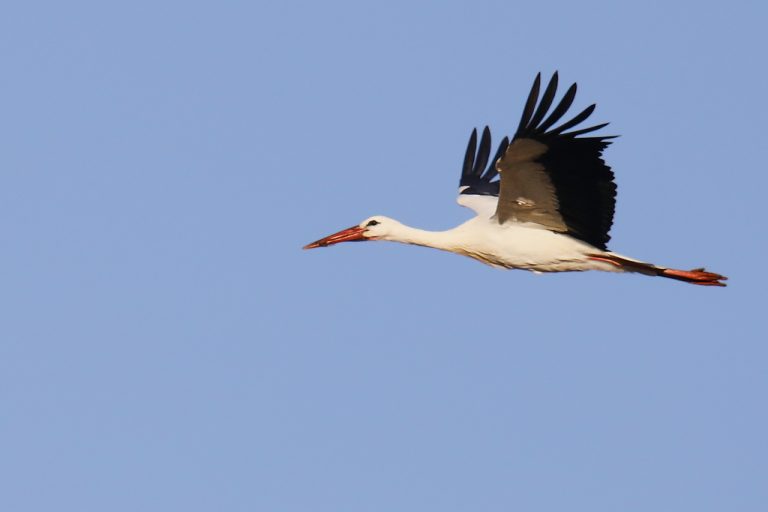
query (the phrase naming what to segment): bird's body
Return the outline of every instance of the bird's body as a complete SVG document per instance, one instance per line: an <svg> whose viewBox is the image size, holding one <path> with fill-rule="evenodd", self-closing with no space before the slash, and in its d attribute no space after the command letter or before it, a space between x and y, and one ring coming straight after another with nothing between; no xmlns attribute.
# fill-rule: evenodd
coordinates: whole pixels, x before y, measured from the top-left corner
<svg viewBox="0 0 768 512"><path fill-rule="evenodd" d="M699 268L688 271L670 269L623 256L606 249L615 207L616 186L613 173L602 159L602 152L610 143L611 136L580 136L603 127L608 123L570 131L590 116L596 105L591 105L570 120L556 126L573 101L577 85L571 86L554 109L550 110L556 91L558 78L555 72L539 102L540 75L536 78L514 137L502 139L494 158L489 161L491 146L490 130L485 127L478 148L476 130L472 133L465 155L457 203L475 211L475 217L450 230L435 232L416 229L384 216L374 216L357 225L309 244L305 248L323 247L345 241L384 240L429 247L464 255L495 267L543 272L599 270L613 272L630 272L666 277L699 285L724 286L725 277Z"/></svg>
<svg viewBox="0 0 768 512"><path fill-rule="evenodd" d="M617 271L617 267L603 262L587 259L585 255L601 252L595 248L574 238L547 230L535 224L512 223L504 224L493 222L491 218L477 216L454 228L444 231L426 231L410 227L383 216L372 217L392 230L385 235L369 237L374 240L384 240L429 247L459 254L470 257L495 267L509 269L515 268L540 272L599 270Z"/></svg>

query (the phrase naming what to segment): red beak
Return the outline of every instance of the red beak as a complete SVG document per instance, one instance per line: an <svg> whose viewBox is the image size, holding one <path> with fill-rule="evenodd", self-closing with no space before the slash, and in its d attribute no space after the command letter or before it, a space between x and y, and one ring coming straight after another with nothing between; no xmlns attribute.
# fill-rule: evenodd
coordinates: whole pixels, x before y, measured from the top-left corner
<svg viewBox="0 0 768 512"><path fill-rule="evenodd" d="M369 239L363 236L365 229L358 226L353 226L311 243L303 247L304 250L328 246L342 242L355 241L364 241Z"/></svg>

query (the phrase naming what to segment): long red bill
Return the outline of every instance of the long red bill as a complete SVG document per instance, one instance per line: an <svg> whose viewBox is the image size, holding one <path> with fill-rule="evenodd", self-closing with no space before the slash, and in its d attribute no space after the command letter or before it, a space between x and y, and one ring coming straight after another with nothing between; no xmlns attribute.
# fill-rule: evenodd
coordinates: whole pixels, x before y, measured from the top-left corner
<svg viewBox="0 0 768 512"><path fill-rule="evenodd" d="M368 239L363 236L365 229L359 226L353 226L311 243L303 247L303 250L329 246L340 242L357 241L363 241Z"/></svg>

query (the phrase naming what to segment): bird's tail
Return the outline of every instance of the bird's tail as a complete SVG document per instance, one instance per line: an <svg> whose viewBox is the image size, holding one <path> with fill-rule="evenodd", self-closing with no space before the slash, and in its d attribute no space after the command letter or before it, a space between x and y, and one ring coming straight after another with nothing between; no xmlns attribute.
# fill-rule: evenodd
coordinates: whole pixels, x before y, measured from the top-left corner
<svg viewBox="0 0 768 512"><path fill-rule="evenodd" d="M703 267L690 270L681 270L668 268L659 266L626 257L610 252L600 254L588 255L593 260L609 263L618 267L625 271L641 273L647 275L664 277L702 286L727 286L723 281L727 280L727 277L716 273L706 271Z"/></svg>

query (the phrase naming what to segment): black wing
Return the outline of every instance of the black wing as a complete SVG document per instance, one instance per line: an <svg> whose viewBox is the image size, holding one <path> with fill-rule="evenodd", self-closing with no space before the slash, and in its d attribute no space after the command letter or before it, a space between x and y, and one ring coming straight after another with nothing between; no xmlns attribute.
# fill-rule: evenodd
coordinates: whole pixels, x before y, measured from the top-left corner
<svg viewBox="0 0 768 512"><path fill-rule="evenodd" d="M506 150L509 143L508 136L502 140L493 159L489 162L491 146L491 135L490 130L486 125L481 138L479 150L477 148L477 129L472 131L465 155L460 182L461 194L468 195L480 195L499 196L500 181L495 179L499 176L496 167L496 163Z"/></svg>
<svg viewBox="0 0 768 512"><path fill-rule="evenodd" d="M615 209L616 187L613 173L602 159L602 153L614 136L578 137L604 127L607 123L567 132L587 119L595 109L595 105L590 106L568 121L554 127L570 108L576 93L576 84L571 85L555 108L548 114L557 90L558 75L555 71L539 102L540 74L536 77L515 135L497 164L497 169L501 174L501 184L496 216L500 222L514 221L538 223L554 231L564 232L601 249L606 249Z"/></svg>

